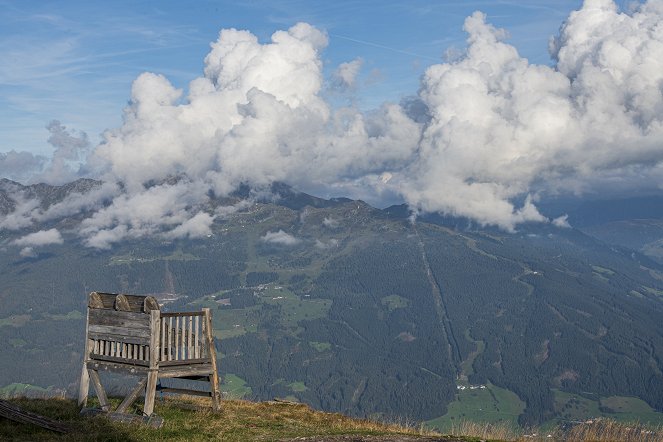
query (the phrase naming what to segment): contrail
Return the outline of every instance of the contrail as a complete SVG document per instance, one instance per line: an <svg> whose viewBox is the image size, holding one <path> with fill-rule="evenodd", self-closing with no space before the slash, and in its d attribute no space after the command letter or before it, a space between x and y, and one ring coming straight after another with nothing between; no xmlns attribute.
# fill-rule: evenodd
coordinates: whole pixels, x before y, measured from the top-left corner
<svg viewBox="0 0 663 442"><path fill-rule="evenodd" d="M367 41L336 34L329 34L330 36L343 39L357 43L388 50L394 52L425 59L430 60L437 62L441 62L441 59L436 58L423 55L383 45Z"/></svg>

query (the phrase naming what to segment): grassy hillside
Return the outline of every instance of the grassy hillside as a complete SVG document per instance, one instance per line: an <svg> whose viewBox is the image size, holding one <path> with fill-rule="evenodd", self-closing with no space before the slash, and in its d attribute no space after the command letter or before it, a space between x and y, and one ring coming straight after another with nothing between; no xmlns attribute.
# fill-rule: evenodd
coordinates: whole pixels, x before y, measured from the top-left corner
<svg viewBox="0 0 663 442"><path fill-rule="evenodd" d="M383 424L365 420L354 419L343 415L315 411L305 405L283 402L253 402L237 400L223 401L223 410L215 414L203 405L204 400L172 400L157 401L156 413L165 419L162 429L155 429L142 425L130 425L112 422L103 417L84 417L79 415L79 410L73 400L47 399L16 399L11 401L26 410L64 422L72 429L71 433L62 435L30 425L16 423L0 417L0 440L31 441L42 440L93 441L129 441L133 440L148 441L206 441L211 440L244 442L257 440L270 441L306 437L343 435L366 436L392 435L433 436L433 433L403 425Z"/></svg>
<svg viewBox="0 0 663 442"><path fill-rule="evenodd" d="M70 429L69 434L60 434L31 425L17 423L0 417L0 441L164 441L227 441L372 442L467 442L490 441L559 441L563 440L604 442L617 440L629 442L663 442L661 427L644 427L638 424L619 423L613 420L594 420L572 426L544 429L518 430L508 424L462 421L457 421L445 435L424 429L421 425L405 424L389 424L352 418L336 413L327 413L313 410L306 405L288 402L252 402L240 400L225 400L219 413L211 412L207 400L198 398L182 399L167 398L157 402L156 411L165 420L162 428L156 429L140 424L128 424L113 422L102 416L91 417L81 416L74 400L54 399L31 399L19 398L11 401L23 409L59 421Z"/></svg>

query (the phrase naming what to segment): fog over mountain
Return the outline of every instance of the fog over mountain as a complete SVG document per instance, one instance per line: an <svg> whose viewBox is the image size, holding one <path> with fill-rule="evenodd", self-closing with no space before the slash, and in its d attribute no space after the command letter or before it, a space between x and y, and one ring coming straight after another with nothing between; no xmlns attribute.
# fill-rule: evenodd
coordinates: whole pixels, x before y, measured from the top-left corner
<svg viewBox="0 0 663 442"><path fill-rule="evenodd" d="M650 0L621 12L612 0L586 0L580 10L571 13L549 45L553 65L532 65L506 42L509 32L493 27L479 11L464 20L468 46L459 57L428 67L418 90L401 103L386 103L371 113L352 107L334 107L325 100L325 87L352 88L363 60L350 60L337 68L330 80L323 76L323 50L330 42L325 32L303 22L273 34L270 42L261 42L250 31L223 29L205 59L203 76L193 79L186 91L174 88L164 75L146 72L134 80L122 127L107 130L100 145L91 147L86 135L53 122L48 127L55 150L52 160L16 151L0 154L0 175L30 182L64 183L82 175L104 181L91 192L76 194L48 208L17 190L13 212L0 217L0 229L21 229L56 216L90 211L77 233L88 247L107 248L124 239L160 234L167 238L198 237L209 234L212 222L234 208L204 209L209 195L224 196L245 184L257 190L278 181L315 195L360 198L377 205L402 199L415 212L439 212L512 231L523 222L552 222L538 211L537 203L546 198L660 190L663 168L663 0ZM25 239L20 245L27 255L32 240ZM58 238L57 231L31 239ZM564 218L553 220L563 226Z"/></svg>

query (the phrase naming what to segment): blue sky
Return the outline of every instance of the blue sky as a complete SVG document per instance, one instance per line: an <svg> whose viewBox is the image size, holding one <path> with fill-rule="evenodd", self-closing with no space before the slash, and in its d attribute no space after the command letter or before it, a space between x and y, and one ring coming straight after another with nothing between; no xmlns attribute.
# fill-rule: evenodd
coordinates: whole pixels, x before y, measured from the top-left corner
<svg viewBox="0 0 663 442"><path fill-rule="evenodd" d="M366 110L417 92L420 76L426 67L441 60L447 50L464 47L465 34L462 29L464 19L475 10L486 12L490 23L508 30L510 37L508 41L533 63L546 64L550 62L547 47L549 37L555 33L570 11L581 6L581 0L468 1L303 1L299 0L275 1L251 0L247 1L115 1L111 2L89 1L0 1L0 111L0 152L27 150L48 156L53 149L46 141L48 134L45 126L55 118L71 129L85 131L94 142L105 128L119 127L132 82L141 72L148 71L164 74L175 86L186 89L188 82L201 74L204 56L222 28L248 29L265 42L275 30L285 29L302 20L328 32L329 44L323 55L326 71L330 73L341 63L361 57L364 63L358 85L352 94L331 98L339 102L350 101ZM626 0L617 3L625 7Z"/></svg>

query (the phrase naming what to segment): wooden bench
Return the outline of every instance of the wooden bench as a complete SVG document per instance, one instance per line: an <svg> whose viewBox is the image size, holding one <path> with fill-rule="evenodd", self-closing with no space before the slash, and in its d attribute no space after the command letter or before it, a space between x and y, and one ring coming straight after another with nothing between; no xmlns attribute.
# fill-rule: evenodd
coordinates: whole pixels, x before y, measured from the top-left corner
<svg viewBox="0 0 663 442"><path fill-rule="evenodd" d="M105 371L140 376L139 382L124 399L113 414L125 413L144 391L144 417L153 415L157 383L160 378L175 378L207 381L210 385L210 391L193 390L176 388L158 388L162 392L211 396L214 411L218 411L220 407L220 391L210 309L205 308L197 312L163 313L154 297L92 292L89 296L84 357L79 390L79 406L86 406L91 381L103 411L112 412L106 393L99 376L99 371Z"/></svg>

